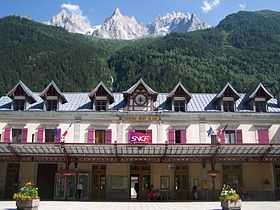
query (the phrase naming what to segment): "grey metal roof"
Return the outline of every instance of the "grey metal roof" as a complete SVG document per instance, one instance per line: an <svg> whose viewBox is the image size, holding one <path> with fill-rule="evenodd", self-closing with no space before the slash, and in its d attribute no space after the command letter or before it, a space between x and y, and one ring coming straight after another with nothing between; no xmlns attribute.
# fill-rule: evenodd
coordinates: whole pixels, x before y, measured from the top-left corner
<svg viewBox="0 0 280 210"><path fill-rule="evenodd" d="M48 91L50 87L53 87L57 92L60 96L62 100L63 103L66 103L67 101L67 100L64 95L53 80L48 84L48 85L42 92L40 95L40 97L44 97L45 95Z"/></svg>
<svg viewBox="0 0 280 210"><path fill-rule="evenodd" d="M58 111L92 111L92 103L89 97L88 98L89 92L65 92L63 94L67 100L67 103L61 104L60 103ZM215 106L213 100L217 94L213 93L191 93L192 97L187 105L187 111L192 112L219 112ZM159 93L157 99L154 103L156 110L160 112L172 110L169 104L167 98L169 93ZM111 104L109 106L110 111L122 111L126 104L123 93L111 93L114 97L114 102ZM33 92L34 97L36 101L35 103L27 105L27 111L43 111L43 100L38 92ZM239 94L240 98L236 102L237 112L253 112L252 110L248 110L245 105L245 94ZM12 99L7 96L0 97L0 111L11 110L11 105ZM280 108L277 103L277 99L273 98L267 102L268 112L280 112Z"/></svg>

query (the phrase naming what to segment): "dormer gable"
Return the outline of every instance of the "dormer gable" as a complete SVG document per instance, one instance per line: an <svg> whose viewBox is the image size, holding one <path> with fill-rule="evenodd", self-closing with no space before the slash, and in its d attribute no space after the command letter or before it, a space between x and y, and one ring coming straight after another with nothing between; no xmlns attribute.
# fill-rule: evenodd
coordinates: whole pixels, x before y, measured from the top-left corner
<svg viewBox="0 0 280 210"><path fill-rule="evenodd" d="M171 100L172 107L172 111L181 112L185 112L187 109L187 105L189 101L190 101L192 96L191 95L189 91L185 88L181 82L180 81L168 95L167 98L170 102Z"/></svg>
<svg viewBox="0 0 280 210"><path fill-rule="evenodd" d="M247 94L245 101L249 106L249 108L256 112L266 112L267 110L267 101L268 101L273 98L273 95L266 89L262 83L259 83L259 84L253 92L252 90L252 93Z"/></svg>
<svg viewBox="0 0 280 210"><path fill-rule="evenodd" d="M63 103L61 104L67 103L67 99L66 98L63 94L62 92L55 83L54 81L51 81L45 89L41 92L40 97L44 100L45 104L45 110L50 111L57 111L59 107L59 103Z"/></svg>
<svg viewBox="0 0 280 210"><path fill-rule="evenodd" d="M236 102L240 97L239 93L236 91L230 83L227 83L223 89L216 95L214 99L214 103L216 103L218 108L222 111L227 112L235 112L236 108Z"/></svg>
<svg viewBox="0 0 280 210"><path fill-rule="evenodd" d="M11 98L13 101L12 106L11 108L16 111L22 111L26 109L26 105L27 103L32 104L36 102L35 96L34 95L32 91L20 80L7 94L7 96Z"/></svg>
<svg viewBox="0 0 280 210"><path fill-rule="evenodd" d="M153 103L157 100L158 93L155 91L145 83L143 79L141 77L141 79L137 81L134 85L127 90L123 92L124 97L127 102L127 109L133 111L153 111L154 109Z"/></svg>
<svg viewBox="0 0 280 210"><path fill-rule="evenodd" d="M89 97L91 100L94 106L96 111L107 111L108 109L108 105L113 103L114 101L114 97L110 90L107 88L105 84L101 81L96 87L95 89L90 92Z"/></svg>

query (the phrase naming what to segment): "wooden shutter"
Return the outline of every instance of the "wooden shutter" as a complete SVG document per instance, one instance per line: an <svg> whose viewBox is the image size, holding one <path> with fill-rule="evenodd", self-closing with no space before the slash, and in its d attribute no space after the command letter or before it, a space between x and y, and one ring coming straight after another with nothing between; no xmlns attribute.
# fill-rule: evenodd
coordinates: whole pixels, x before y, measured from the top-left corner
<svg viewBox="0 0 280 210"><path fill-rule="evenodd" d="M182 129L181 131L180 129L180 144L186 144L186 129Z"/></svg>
<svg viewBox="0 0 280 210"><path fill-rule="evenodd" d="M10 143L11 129L12 128L5 128L4 133L4 142L6 143Z"/></svg>
<svg viewBox="0 0 280 210"><path fill-rule="evenodd" d="M130 141L133 133L134 133L135 130L131 129L129 129L128 132L128 143L131 143L131 141Z"/></svg>
<svg viewBox="0 0 280 210"><path fill-rule="evenodd" d="M168 132L168 143L171 144L175 144L175 130L173 129L169 129Z"/></svg>
<svg viewBox="0 0 280 210"><path fill-rule="evenodd" d="M259 144L269 144L269 133L267 128L262 128L257 130L258 134L258 140Z"/></svg>
<svg viewBox="0 0 280 210"><path fill-rule="evenodd" d="M239 129L237 130L236 131L236 143L239 144L243 144L242 131L243 130Z"/></svg>
<svg viewBox="0 0 280 210"><path fill-rule="evenodd" d="M55 143L60 143L61 141L61 128L56 128L55 131Z"/></svg>
<svg viewBox="0 0 280 210"><path fill-rule="evenodd" d="M87 143L92 144L94 143L95 137L95 133L94 129L90 128L88 130Z"/></svg>
<svg viewBox="0 0 280 210"><path fill-rule="evenodd" d="M220 131L222 132L219 134L220 142L220 144L225 144L225 135L224 131Z"/></svg>
<svg viewBox="0 0 280 210"><path fill-rule="evenodd" d="M44 135L44 133L45 129L43 128L38 128L37 138L37 142L39 143L43 143Z"/></svg>
<svg viewBox="0 0 280 210"><path fill-rule="evenodd" d="M105 135L105 140L106 144L111 144L112 142L112 129L107 129Z"/></svg>
<svg viewBox="0 0 280 210"><path fill-rule="evenodd" d="M22 131L22 143L27 143L27 141L28 129L27 128L23 128Z"/></svg>
<svg viewBox="0 0 280 210"><path fill-rule="evenodd" d="M150 140L149 144L152 144L152 130L146 130L146 133L149 137L150 135Z"/></svg>

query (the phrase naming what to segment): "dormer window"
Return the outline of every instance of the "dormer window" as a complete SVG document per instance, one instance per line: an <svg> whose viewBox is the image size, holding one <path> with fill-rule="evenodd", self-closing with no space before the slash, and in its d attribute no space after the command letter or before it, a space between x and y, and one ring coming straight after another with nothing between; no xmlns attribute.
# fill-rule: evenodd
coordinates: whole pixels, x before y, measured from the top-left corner
<svg viewBox="0 0 280 210"><path fill-rule="evenodd" d="M93 89L89 95L90 100L91 99L93 110L97 111L98 112L103 112L108 111L109 107L109 104L111 104L114 102L114 98L113 95L109 89L107 88L103 82L100 82L94 90Z"/></svg>
<svg viewBox="0 0 280 210"><path fill-rule="evenodd" d="M225 87L222 90L222 91L217 94L213 100L218 110L220 110L223 112L235 112L236 110L236 102L240 97L238 92L232 87L230 83L227 83Z"/></svg>
<svg viewBox="0 0 280 210"><path fill-rule="evenodd" d="M44 100L45 110L48 111L58 111L59 109L59 104L63 104L67 102L67 100L61 91L57 86L54 81L50 81L52 82L44 89L40 95L40 97Z"/></svg>
<svg viewBox="0 0 280 210"><path fill-rule="evenodd" d="M185 99L174 99L173 103L174 111L177 112L186 112L186 103Z"/></svg>
<svg viewBox="0 0 280 210"><path fill-rule="evenodd" d="M182 84L180 81L170 93L169 93L167 97L170 102L171 100L172 107L172 111L179 112L186 112L187 110L187 105L188 103L191 99L191 95Z"/></svg>
<svg viewBox="0 0 280 210"><path fill-rule="evenodd" d="M266 102L265 99L259 100L256 98L255 101L255 111L258 112L266 112L267 110Z"/></svg>
<svg viewBox="0 0 280 210"><path fill-rule="evenodd" d="M25 97L15 97L14 101L13 102L13 110L16 111L24 111L26 106L26 101Z"/></svg>

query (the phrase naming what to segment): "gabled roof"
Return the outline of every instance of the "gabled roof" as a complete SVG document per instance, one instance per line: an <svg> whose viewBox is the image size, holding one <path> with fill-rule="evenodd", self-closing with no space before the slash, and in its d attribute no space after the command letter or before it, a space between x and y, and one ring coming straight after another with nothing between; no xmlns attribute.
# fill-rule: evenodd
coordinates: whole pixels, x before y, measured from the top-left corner
<svg viewBox="0 0 280 210"><path fill-rule="evenodd" d="M46 94L51 87L53 87L59 95L62 101L62 103L67 103L67 100L61 91L53 80L52 80L47 87L43 90L39 96L42 98L44 98Z"/></svg>
<svg viewBox="0 0 280 210"><path fill-rule="evenodd" d="M109 97L110 103L113 103L114 101L114 97L111 91L107 88L105 84L101 81L89 94L89 98L91 98L91 99L95 97L97 92L99 89L100 88L102 87L107 93Z"/></svg>
<svg viewBox="0 0 280 210"><path fill-rule="evenodd" d="M185 88L183 84L179 81L172 91L169 93L167 97L170 98L174 97L175 94L178 88L182 88L182 89L189 98L190 100L191 96L191 95L189 91Z"/></svg>
<svg viewBox="0 0 280 210"><path fill-rule="evenodd" d="M149 94L156 96L159 94L151 88L151 87L146 84L142 78L140 79L131 87L127 90L122 93L125 95L132 94L137 88L139 85L143 85L146 90L147 90Z"/></svg>
<svg viewBox="0 0 280 210"><path fill-rule="evenodd" d="M7 96L11 98L12 100L13 96L13 95L17 88L20 86L23 90L27 96L30 100L31 104L32 103L36 102L36 99L32 91L20 80L19 81L7 94Z"/></svg>
<svg viewBox="0 0 280 210"><path fill-rule="evenodd" d="M230 83L227 83L224 88L223 88L221 92L220 92L216 95L215 99L219 99L223 97L225 93L225 92L228 88L232 93L235 101L239 99L240 98L240 94L234 89Z"/></svg>
<svg viewBox="0 0 280 210"><path fill-rule="evenodd" d="M254 99L256 96L257 92L261 89L266 93L267 99L268 100L274 97L273 96L273 95L266 89L262 83L259 83L259 84L255 90L250 94L248 96L248 100Z"/></svg>

